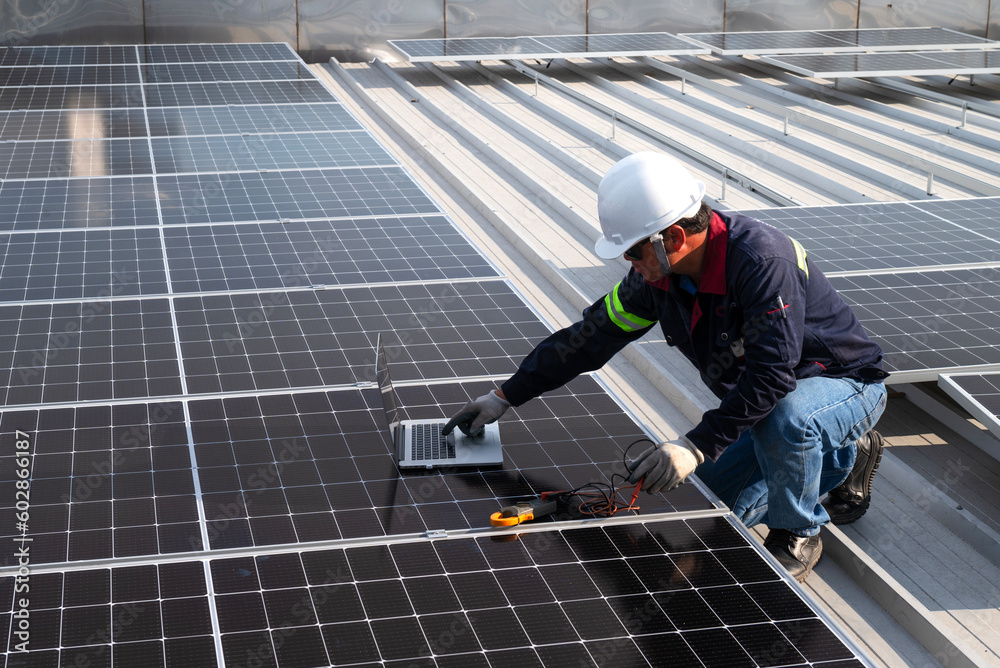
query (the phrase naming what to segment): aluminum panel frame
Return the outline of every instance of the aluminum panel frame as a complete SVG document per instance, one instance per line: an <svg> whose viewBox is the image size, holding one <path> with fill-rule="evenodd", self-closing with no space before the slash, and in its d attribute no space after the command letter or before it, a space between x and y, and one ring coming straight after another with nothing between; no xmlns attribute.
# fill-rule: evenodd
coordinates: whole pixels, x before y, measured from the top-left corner
<svg viewBox="0 0 1000 668"><path fill-rule="evenodd" d="M251 3L240 0L220 0L212 3L201 0L145 0L145 39L146 43L177 44L207 42L285 42L295 48L297 44L297 18L294 0L261 0Z"/></svg>
<svg viewBox="0 0 1000 668"><path fill-rule="evenodd" d="M730 0L725 5L724 29L728 32L768 30L831 29L849 29L857 27L858 0L834 3L822 0Z"/></svg>
<svg viewBox="0 0 1000 668"><path fill-rule="evenodd" d="M444 11L442 0L328 0L298 0L299 27L298 50L307 62L320 62L332 57L353 61L369 61L374 58L386 61L400 60L399 54L386 43L391 39L439 38L444 36Z"/></svg>
<svg viewBox="0 0 1000 668"><path fill-rule="evenodd" d="M882 28L924 26L934 26L956 30L981 37L987 37L987 23L990 11L990 0L955 0L945 3L925 3L917 2L887 3L882 0L859 0L858 28Z"/></svg>
<svg viewBox="0 0 1000 668"><path fill-rule="evenodd" d="M976 374L964 373L956 373L942 374L938 376L937 383L940 388L978 420L996 437L1000 439L1000 417L981 403L971 394L957 382L956 378L966 376L995 376L995 374Z"/></svg>
<svg viewBox="0 0 1000 668"><path fill-rule="evenodd" d="M448 0L445 5L446 37L475 37L480 36L505 37L556 34L578 34L587 32L586 0Z"/></svg>
<svg viewBox="0 0 1000 668"><path fill-rule="evenodd" d="M52 2L48 0L1 0L0 5L0 44L7 46L91 44L141 44L144 40L143 0L89 0L85 2Z"/></svg>
<svg viewBox="0 0 1000 668"><path fill-rule="evenodd" d="M696 4L693 0L636 0L629 2L618 0L589 0L588 30L592 34L641 32L703 32L723 30L726 0L704 0Z"/></svg>

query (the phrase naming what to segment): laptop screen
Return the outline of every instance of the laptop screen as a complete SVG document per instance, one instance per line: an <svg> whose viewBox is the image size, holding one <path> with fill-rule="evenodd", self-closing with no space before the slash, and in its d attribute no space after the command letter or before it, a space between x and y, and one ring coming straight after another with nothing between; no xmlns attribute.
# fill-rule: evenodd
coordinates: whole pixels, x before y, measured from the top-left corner
<svg viewBox="0 0 1000 668"><path fill-rule="evenodd" d="M399 415L398 401L391 382L386 354L380 334L377 341L376 372L376 380L381 393L383 407L389 427L391 437L395 439L400 420Z"/></svg>

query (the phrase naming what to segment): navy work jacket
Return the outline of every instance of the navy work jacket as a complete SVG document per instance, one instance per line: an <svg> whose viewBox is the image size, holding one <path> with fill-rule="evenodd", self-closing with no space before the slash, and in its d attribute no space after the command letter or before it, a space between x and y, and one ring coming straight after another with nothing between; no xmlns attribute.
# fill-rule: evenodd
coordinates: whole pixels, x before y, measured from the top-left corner
<svg viewBox="0 0 1000 668"><path fill-rule="evenodd" d="M855 315L799 244L774 227L740 214L715 212L709 227L701 284L693 294L682 287L681 276L672 275L651 284L633 269L606 296L583 311L583 320L548 337L527 356L516 373L501 386L504 394L515 407L542 393L561 386L579 374L599 368L630 342L639 338L659 322L668 345L675 346L699 369L702 379L721 401L719 407L708 411L686 437L713 461L742 433L771 412L777 401L795 388L797 379L819 376L849 377L868 382L879 382L888 375L881 367L882 349L869 339Z"/></svg>

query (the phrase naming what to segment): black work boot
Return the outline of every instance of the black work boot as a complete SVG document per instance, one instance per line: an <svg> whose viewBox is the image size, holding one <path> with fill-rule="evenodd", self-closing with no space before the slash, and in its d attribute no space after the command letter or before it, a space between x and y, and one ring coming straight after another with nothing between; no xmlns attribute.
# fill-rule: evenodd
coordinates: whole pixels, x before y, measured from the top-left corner
<svg viewBox="0 0 1000 668"><path fill-rule="evenodd" d="M770 529L763 546L772 554L791 576L799 582L803 582L808 576L820 558L822 551L822 542L819 534L809 537L796 536L786 529Z"/></svg>
<svg viewBox="0 0 1000 668"><path fill-rule="evenodd" d="M844 525L854 522L864 515L870 504L873 479L881 459L885 440L877 431L871 430L857 441L857 453L855 462L851 472L843 483L831 491L823 504L835 525Z"/></svg>

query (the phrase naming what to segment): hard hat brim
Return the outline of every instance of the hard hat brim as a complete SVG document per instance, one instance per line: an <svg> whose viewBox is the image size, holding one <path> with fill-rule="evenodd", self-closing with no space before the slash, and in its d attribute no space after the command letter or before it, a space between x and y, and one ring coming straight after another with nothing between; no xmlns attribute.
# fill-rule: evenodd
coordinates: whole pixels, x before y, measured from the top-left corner
<svg viewBox="0 0 1000 668"><path fill-rule="evenodd" d="M696 182L700 192L698 199L686 210L669 222L652 221L650 225L656 229L649 229L641 233L618 242L608 239L603 233L595 242L595 254L602 259L613 259L620 256L634 244L666 228L680 220L694 215L700 208L706 188L703 182Z"/></svg>

